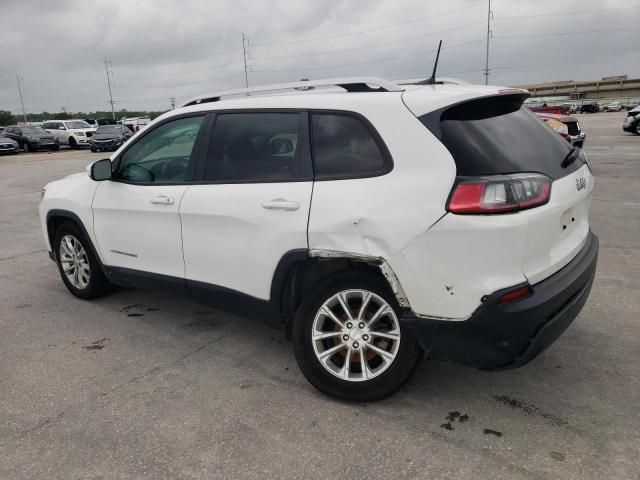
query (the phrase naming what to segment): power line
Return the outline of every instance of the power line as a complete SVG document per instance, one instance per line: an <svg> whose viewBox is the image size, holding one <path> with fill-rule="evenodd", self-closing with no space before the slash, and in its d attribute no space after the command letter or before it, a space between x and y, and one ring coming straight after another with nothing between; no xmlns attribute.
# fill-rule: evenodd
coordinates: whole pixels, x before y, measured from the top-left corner
<svg viewBox="0 0 640 480"><path fill-rule="evenodd" d="M488 85L489 75L490 70L489 69L490 38L492 34L491 27L490 23L493 16L493 13L491 9L491 0L488 0L487 28L486 41L486 59L484 72L485 80L485 85Z"/></svg>
<svg viewBox="0 0 640 480"><path fill-rule="evenodd" d="M338 38L342 38L348 36L353 36L393 28L430 19L435 18L464 10L468 10L480 4L484 4L484 0L466 6L432 15L422 17L394 24L359 31L314 38L297 40L272 42L252 45L255 47L264 47L269 46L302 43Z"/></svg>
<svg viewBox="0 0 640 480"><path fill-rule="evenodd" d="M16 74L16 78L19 94L22 110L25 123L27 123L27 118L23 100L21 85L21 76L20 78L18 74Z"/></svg>
<svg viewBox="0 0 640 480"><path fill-rule="evenodd" d="M523 19L545 17L550 17L576 15L598 13L610 11L614 11L634 9L639 9L640 6L632 6L628 7L608 8L603 9L587 10L578 11L547 14L523 15L498 17L494 20L506 20Z"/></svg>
<svg viewBox="0 0 640 480"><path fill-rule="evenodd" d="M109 102L111 106L112 116L113 119L115 120L114 102L112 96L111 83L110 76L111 74L109 69L109 65L107 60L105 56L104 61L108 87L109 97Z"/></svg>
<svg viewBox="0 0 640 480"><path fill-rule="evenodd" d="M530 34L507 35L503 36L495 36L492 38L503 39L526 38L540 37L561 36L565 36L585 34L598 33L617 32L624 31L633 30L637 31L638 27L629 27L627 28L616 28L612 29L592 30L583 31L550 33Z"/></svg>
<svg viewBox="0 0 640 480"><path fill-rule="evenodd" d="M244 69L245 85L247 89L249 87L248 78L247 53L248 55L247 46L248 48L249 39L246 37L244 32L242 32L242 45L243 53Z"/></svg>
<svg viewBox="0 0 640 480"><path fill-rule="evenodd" d="M391 57L359 62L352 62L339 64L309 67L289 69L267 70L251 70L252 72L259 73L293 72L313 70L328 69L376 63L423 55L429 54L438 50L436 48L424 51ZM480 39L461 43L442 48L442 50L451 49L472 44L484 43L486 39Z"/></svg>
<svg viewBox="0 0 640 480"><path fill-rule="evenodd" d="M177 84L163 85L125 85L117 88L127 90L130 89L142 89L165 88L170 88L181 87L200 84L209 83L213 81L239 77L243 74L239 72L238 73L217 77L210 78L206 80L202 81L185 83L183 82Z"/></svg>
<svg viewBox="0 0 640 480"><path fill-rule="evenodd" d="M455 30L457 30L481 24L484 24L484 21L479 21L438 31L397 40L395 40L374 44L369 44L364 46L328 51L294 55L287 55L268 57L254 57L253 60L262 61L291 58L300 58L304 57L340 53L373 48L398 43L420 39Z"/></svg>

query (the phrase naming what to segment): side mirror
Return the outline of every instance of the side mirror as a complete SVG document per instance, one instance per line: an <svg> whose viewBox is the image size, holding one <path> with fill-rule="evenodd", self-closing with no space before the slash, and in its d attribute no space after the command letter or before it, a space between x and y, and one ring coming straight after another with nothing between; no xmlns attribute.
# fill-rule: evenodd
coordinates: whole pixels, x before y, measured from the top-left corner
<svg viewBox="0 0 640 480"><path fill-rule="evenodd" d="M103 159L95 162L90 166L90 178L95 181L103 181L111 179L112 175L112 165L110 159Z"/></svg>

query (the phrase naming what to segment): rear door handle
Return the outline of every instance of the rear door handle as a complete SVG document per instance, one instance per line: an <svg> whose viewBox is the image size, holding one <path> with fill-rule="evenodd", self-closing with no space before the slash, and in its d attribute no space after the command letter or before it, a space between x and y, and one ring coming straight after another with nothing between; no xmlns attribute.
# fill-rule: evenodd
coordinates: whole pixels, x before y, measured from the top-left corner
<svg viewBox="0 0 640 480"><path fill-rule="evenodd" d="M277 198L270 201L266 201L261 204L263 208L270 210L279 210L294 211L300 209L300 203L293 201L288 201L284 199Z"/></svg>
<svg viewBox="0 0 640 480"><path fill-rule="evenodd" d="M161 195L151 199L150 201L152 204L167 205L172 205L175 203L175 199L171 197L163 196L165 195Z"/></svg>

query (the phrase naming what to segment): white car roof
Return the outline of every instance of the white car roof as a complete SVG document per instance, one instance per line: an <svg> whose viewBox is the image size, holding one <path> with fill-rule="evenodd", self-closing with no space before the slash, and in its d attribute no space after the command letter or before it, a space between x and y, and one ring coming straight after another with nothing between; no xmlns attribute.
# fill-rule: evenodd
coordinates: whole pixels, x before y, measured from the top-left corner
<svg viewBox="0 0 640 480"><path fill-rule="evenodd" d="M361 80L384 85L388 91L344 91L338 86L332 87L327 84L328 88L318 88L310 90L287 90L279 91L271 90L266 86L261 90L248 96L235 92L244 92L244 89L232 91L228 93L222 92L221 96L231 95L222 99L216 99L218 94L202 95L188 101L191 105L178 108L161 115L157 120L188 112L246 109L288 109L328 109L360 112L378 106L382 108L402 100L415 115L419 116L449 105L474 98L509 93L528 93L524 90L502 87L453 83L430 85L399 85L377 79L366 78ZM204 103L194 104L200 97ZM213 102L210 98L216 98Z"/></svg>

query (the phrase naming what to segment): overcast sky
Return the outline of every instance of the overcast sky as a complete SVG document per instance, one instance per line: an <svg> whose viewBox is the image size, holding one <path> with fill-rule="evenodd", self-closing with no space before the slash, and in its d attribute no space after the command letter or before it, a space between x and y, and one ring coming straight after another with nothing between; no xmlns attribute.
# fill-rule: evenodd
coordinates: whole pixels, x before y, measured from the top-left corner
<svg viewBox="0 0 640 480"><path fill-rule="evenodd" d="M182 100L200 93L244 86L242 31L249 37L250 85L323 77L365 75L399 78L429 76L438 39L445 41L438 72L480 84L483 80L488 0L282 0L278 1L220 0L54 0L0 0L0 108L20 112L16 75L21 75L26 113L46 111L85 111L109 109L104 57L110 59L114 82L113 93L116 109L168 109L170 96ZM511 85L552 80L584 80L622 74L640 78L640 0L492 0L491 84Z"/></svg>

